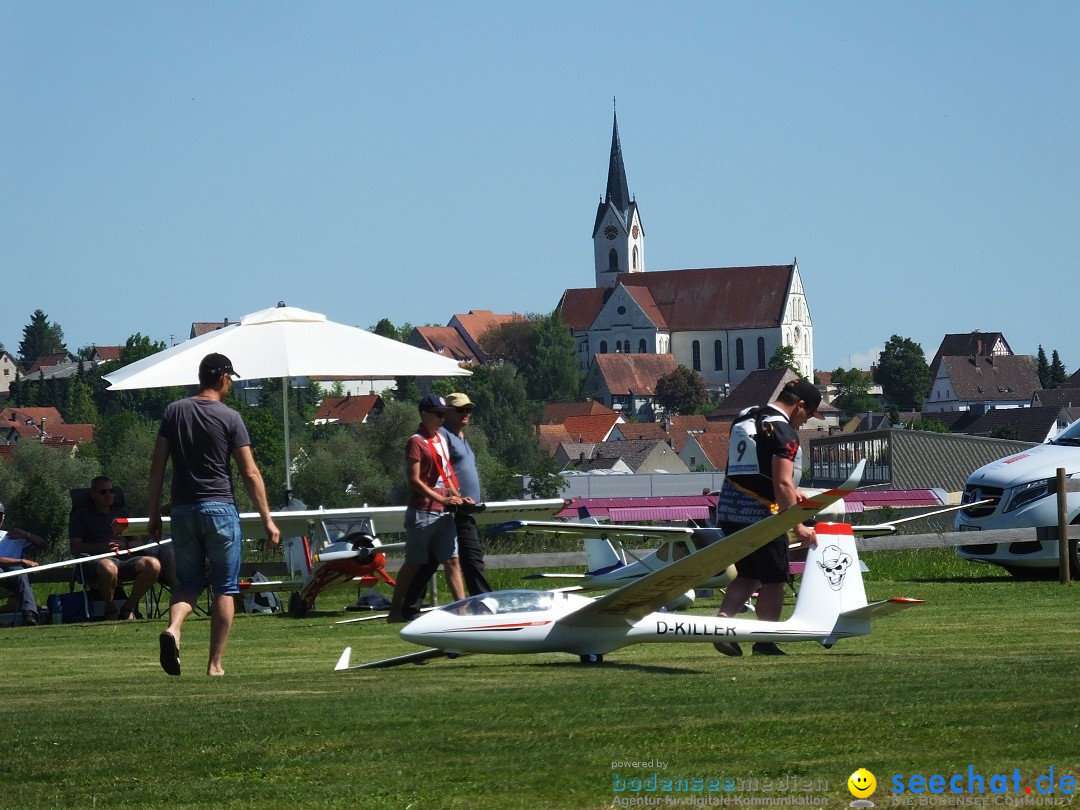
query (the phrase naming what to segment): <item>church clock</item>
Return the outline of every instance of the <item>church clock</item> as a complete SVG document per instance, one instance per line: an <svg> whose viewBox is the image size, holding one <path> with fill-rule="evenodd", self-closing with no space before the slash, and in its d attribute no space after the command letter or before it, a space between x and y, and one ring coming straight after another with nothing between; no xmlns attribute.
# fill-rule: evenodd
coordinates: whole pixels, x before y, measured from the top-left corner
<svg viewBox="0 0 1080 810"><path fill-rule="evenodd" d="M613 240L617 237L618 233L618 229L613 225L608 225L604 230L604 234L608 240Z"/></svg>

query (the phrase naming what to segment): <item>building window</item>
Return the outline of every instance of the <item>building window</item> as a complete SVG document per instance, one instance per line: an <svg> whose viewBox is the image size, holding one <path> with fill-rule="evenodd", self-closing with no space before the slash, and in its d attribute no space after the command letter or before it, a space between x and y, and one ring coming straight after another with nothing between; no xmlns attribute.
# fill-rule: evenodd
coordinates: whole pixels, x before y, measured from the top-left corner
<svg viewBox="0 0 1080 810"><path fill-rule="evenodd" d="M645 339L639 339L638 353L642 354L647 352L646 347L646 343Z"/></svg>
<svg viewBox="0 0 1080 810"><path fill-rule="evenodd" d="M692 343L692 367L694 371L701 371L700 346L700 342L695 339Z"/></svg>
<svg viewBox="0 0 1080 810"><path fill-rule="evenodd" d="M608 270L612 272L618 272L619 268L618 261L618 254L616 249L613 248L609 250L608 259Z"/></svg>
<svg viewBox="0 0 1080 810"><path fill-rule="evenodd" d="M602 341L601 340L600 345L599 353L607 353L608 349L607 348L607 343L606 341Z"/></svg>
<svg viewBox="0 0 1080 810"><path fill-rule="evenodd" d="M744 358L743 339L739 337L736 341L736 369L741 370L745 369Z"/></svg>
<svg viewBox="0 0 1080 810"><path fill-rule="evenodd" d="M766 366L765 347L765 342L763 337L758 337L757 340L758 368L763 370Z"/></svg>
<svg viewBox="0 0 1080 810"><path fill-rule="evenodd" d="M638 247L634 245L632 253L632 269L636 271L638 268Z"/></svg>
<svg viewBox="0 0 1080 810"><path fill-rule="evenodd" d="M714 343L714 366L715 370L722 371L723 369L723 362L722 341L716 340Z"/></svg>

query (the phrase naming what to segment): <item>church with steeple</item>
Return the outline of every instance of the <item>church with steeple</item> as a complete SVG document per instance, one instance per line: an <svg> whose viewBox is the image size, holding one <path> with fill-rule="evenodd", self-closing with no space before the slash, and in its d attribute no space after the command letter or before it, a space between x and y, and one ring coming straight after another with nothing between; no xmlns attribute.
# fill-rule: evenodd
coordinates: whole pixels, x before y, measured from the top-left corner
<svg viewBox="0 0 1080 810"><path fill-rule="evenodd" d="M617 122L614 116L605 195L597 208L593 231L595 286L565 290L557 309L574 334L581 372L588 372L597 354L671 354L677 363L698 372L709 389L722 392L732 389L754 370L765 369L774 352L781 346L790 346L802 374L813 378L813 325L797 261L790 264L645 271L645 234L637 201L630 195Z"/></svg>

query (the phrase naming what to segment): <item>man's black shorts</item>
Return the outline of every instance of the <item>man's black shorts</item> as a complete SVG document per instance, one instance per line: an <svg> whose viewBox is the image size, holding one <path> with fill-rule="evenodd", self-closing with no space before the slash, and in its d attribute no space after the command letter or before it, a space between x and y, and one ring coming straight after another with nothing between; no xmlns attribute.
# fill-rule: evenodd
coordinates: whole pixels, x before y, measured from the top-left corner
<svg viewBox="0 0 1080 810"><path fill-rule="evenodd" d="M737 562L736 566L739 576L759 581L764 584L786 583L789 578L788 549L789 541L787 533L774 539ZM746 525L724 521L718 525L726 536L746 527Z"/></svg>

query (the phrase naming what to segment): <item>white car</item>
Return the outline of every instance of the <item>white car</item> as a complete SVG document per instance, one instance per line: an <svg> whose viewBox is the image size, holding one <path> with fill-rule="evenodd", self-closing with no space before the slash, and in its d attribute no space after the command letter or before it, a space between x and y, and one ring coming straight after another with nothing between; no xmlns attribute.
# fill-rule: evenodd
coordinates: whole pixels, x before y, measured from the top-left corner
<svg viewBox="0 0 1080 810"><path fill-rule="evenodd" d="M992 503L961 510L955 520L956 531L969 531L1058 526L1057 500L1054 487L1058 468L1064 468L1070 478L1080 476L1080 420L1049 442L985 465L971 474L967 480L962 503L969 503L991 498ZM1034 574L1040 569L1058 569L1058 542L1033 540L1008 543L980 543L974 536L971 543L958 547L958 554L965 559L1002 566L1015 575ZM1068 523L1080 523L1080 493L1069 492L1068 497ZM1073 576L1080 576L1080 557L1077 540L1069 540L1068 553Z"/></svg>

